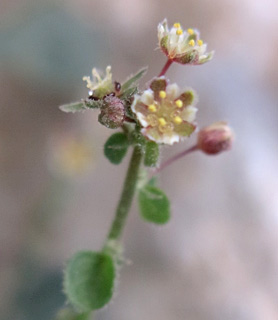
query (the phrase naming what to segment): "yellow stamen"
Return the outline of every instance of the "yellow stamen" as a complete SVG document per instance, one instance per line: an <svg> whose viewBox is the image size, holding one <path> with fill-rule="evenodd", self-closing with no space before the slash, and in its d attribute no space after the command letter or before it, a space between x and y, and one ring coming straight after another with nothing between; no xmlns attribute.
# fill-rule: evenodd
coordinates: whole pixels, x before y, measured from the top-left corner
<svg viewBox="0 0 278 320"><path fill-rule="evenodd" d="M173 119L176 124L181 124L182 122L182 118L178 116L177 116Z"/></svg>
<svg viewBox="0 0 278 320"><path fill-rule="evenodd" d="M181 29L177 29L176 34L178 35L182 35L183 34L183 30Z"/></svg>
<svg viewBox="0 0 278 320"><path fill-rule="evenodd" d="M197 41L199 46L202 46L203 44L203 39L202 41L201 39Z"/></svg>
<svg viewBox="0 0 278 320"><path fill-rule="evenodd" d="M191 35L195 34L194 33L194 30L192 28L188 28L190 29L187 29L187 32Z"/></svg>
<svg viewBox="0 0 278 320"><path fill-rule="evenodd" d="M164 118L159 118L158 121L161 126L165 126L166 124L166 122Z"/></svg>
<svg viewBox="0 0 278 320"><path fill-rule="evenodd" d="M159 92L159 97L163 99L166 98L166 92L162 90Z"/></svg>
<svg viewBox="0 0 278 320"><path fill-rule="evenodd" d="M191 46L195 46L195 40L191 39L189 42L190 47Z"/></svg>
<svg viewBox="0 0 278 320"><path fill-rule="evenodd" d="M174 28L178 28L176 29L180 28L180 23L174 23L173 27L174 25Z"/></svg>
<svg viewBox="0 0 278 320"><path fill-rule="evenodd" d="M175 103L178 108L182 108L183 104L182 100L179 99L175 101Z"/></svg>
<svg viewBox="0 0 278 320"><path fill-rule="evenodd" d="M156 106L153 104L152 104L148 106L148 110L151 112L156 112L157 110Z"/></svg>

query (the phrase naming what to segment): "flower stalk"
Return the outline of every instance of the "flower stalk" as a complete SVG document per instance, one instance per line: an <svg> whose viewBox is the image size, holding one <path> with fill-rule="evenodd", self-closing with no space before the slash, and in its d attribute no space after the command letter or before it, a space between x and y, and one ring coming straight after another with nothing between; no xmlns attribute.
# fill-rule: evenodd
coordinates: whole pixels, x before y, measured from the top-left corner
<svg viewBox="0 0 278 320"><path fill-rule="evenodd" d="M183 151L177 154L171 158L162 163L154 172L154 176L155 175L159 173L164 169L170 165L174 162L187 155L199 149L197 145L195 145L191 147L190 148Z"/></svg>
<svg viewBox="0 0 278 320"><path fill-rule="evenodd" d="M166 74L166 73L173 62L173 60L169 59L168 59L165 64L158 77L160 77Z"/></svg>

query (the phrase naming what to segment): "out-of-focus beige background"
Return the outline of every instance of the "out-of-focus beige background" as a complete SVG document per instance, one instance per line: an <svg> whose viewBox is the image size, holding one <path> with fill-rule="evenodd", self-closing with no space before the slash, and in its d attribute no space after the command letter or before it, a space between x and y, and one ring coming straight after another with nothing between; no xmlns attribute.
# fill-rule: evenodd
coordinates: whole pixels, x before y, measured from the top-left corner
<svg viewBox="0 0 278 320"><path fill-rule="evenodd" d="M278 320L278 176L277 172L278 106L278 4L277 0L178 0L174 1L158 0L76 1L0 0L0 211L0 301L1 319L25 320L49 320L65 302L61 290L62 268L69 257L80 249L99 249L110 225L128 162L128 158L118 167L112 165L103 157L103 144L112 131L97 124L97 111L73 115L58 111L58 105L86 97L87 90L81 76L90 74L93 65L103 69L110 64L115 79L121 81L141 67L149 65L146 81L157 75L165 62L165 56L157 50L156 25L166 16L171 24L178 21L185 27L198 27L209 49L216 51L214 60L201 67L172 66L167 76L182 86L192 86L199 94L198 123L200 127L218 120L228 120L236 134L236 141L232 151L215 157L209 157L199 153L188 156L163 172L159 183L172 201L172 220L165 227L156 227L141 221L135 202L124 235L126 257L133 263L123 268L114 301L96 315L95 319L148 320L157 319L164 320ZM186 142L164 150L163 160L192 145L197 137L193 136Z"/></svg>

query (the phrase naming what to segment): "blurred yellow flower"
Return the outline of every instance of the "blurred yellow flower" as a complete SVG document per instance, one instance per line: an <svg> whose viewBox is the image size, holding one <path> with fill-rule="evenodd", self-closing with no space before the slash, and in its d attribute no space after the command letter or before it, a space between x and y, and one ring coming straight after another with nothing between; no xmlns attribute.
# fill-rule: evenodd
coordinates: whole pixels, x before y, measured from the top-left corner
<svg viewBox="0 0 278 320"><path fill-rule="evenodd" d="M50 163L51 168L54 172L68 176L73 176L82 174L87 171L91 167L94 162L94 154L92 146L88 141L84 139L80 139L70 136L68 137L59 139L55 138L51 144L51 154Z"/></svg>

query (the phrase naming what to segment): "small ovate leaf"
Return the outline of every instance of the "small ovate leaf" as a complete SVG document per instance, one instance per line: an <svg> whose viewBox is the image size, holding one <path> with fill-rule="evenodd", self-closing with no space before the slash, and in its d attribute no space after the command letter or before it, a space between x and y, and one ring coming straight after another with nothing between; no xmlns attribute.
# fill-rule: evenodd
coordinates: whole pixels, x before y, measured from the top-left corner
<svg viewBox="0 0 278 320"><path fill-rule="evenodd" d="M139 193L139 207L141 215L144 219L150 222L157 224L164 224L168 222L170 218L170 204L168 199L164 192L160 189L151 185L147 185L141 189Z"/></svg>
<svg viewBox="0 0 278 320"><path fill-rule="evenodd" d="M147 71L147 69L149 68L145 67L141 69L134 75L133 75L124 82L121 87L121 91L123 92L127 89L131 87L131 86L135 84L144 76Z"/></svg>
<svg viewBox="0 0 278 320"><path fill-rule="evenodd" d="M69 307L68 307L59 311L56 317L55 316L55 320L90 320L92 315L91 312L87 313L79 313Z"/></svg>
<svg viewBox="0 0 278 320"><path fill-rule="evenodd" d="M114 134L109 137L104 146L104 153L105 155L111 163L116 164L120 164L127 152L129 144L127 136L123 133L119 132Z"/></svg>
<svg viewBox="0 0 278 320"><path fill-rule="evenodd" d="M157 163L159 156L159 148L158 144L153 141L149 141L146 143L145 152L144 165L148 167L154 167L158 164Z"/></svg>
<svg viewBox="0 0 278 320"><path fill-rule="evenodd" d="M72 103L66 104L60 106L59 109L64 112L69 113L69 112L73 113L82 111L86 110L86 107L83 102L76 102Z"/></svg>
<svg viewBox="0 0 278 320"><path fill-rule="evenodd" d="M115 269L112 257L102 252L82 251L73 256L73 258L68 263L65 271L64 286L64 290L70 303L79 311L84 313L93 310L101 308L109 302L113 294L115 275Z"/></svg>

